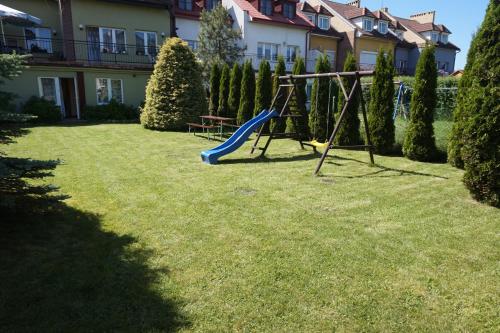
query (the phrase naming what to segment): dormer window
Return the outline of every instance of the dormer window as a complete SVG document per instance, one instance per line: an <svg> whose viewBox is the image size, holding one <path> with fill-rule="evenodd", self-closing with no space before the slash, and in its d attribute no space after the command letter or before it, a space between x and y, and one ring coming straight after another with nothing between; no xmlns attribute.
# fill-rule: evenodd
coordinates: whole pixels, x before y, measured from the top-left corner
<svg viewBox="0 0 500 333"><path fill-rule="evenodd" d="M207 0L206 4L206 8L207 10L211 10L213 9L219 4L220 0Z"/></svg>
<svg viewBox="0 0 500 333"><path fill-rule="evenodd" d="M373 29L373 21L371 19L367 18L363 18L363 30L368 31L372 31Z"/></svg>
<svg viewBox="0 0 500 333"><path fill-rule="evenodd" d="M396 33L397 37L401 40L403 40L403 32L401 31L397 31Z"/></svg>
<svg viewBox="0 0 500 333"><path fill-rule="evenodd" d="M448 34L441 34L441 42L445 44L449 43L448 42Z"/></svg>
<svg viewBox="0 0 500 333"><path fill-rule="evenodd" d="M192 0L179 0L179 9L183 10L192 11Z"/></svg>
<svg viewBox="0 0 500 333"><path fill-rule="evenodd" d="M437 32L431 32L431 41L435 43L439 42L438 41L438 36L439 36Z"/></svg>
<svg viewBox="0 0 500 333"><path fill-rule="evenodd" d="M294 19L295 17L295 11L296 7L295 3L294 3L287 2L283 3L283 16L288 18L290 19Z"/></svg>
<svg viewBox="0 0 500 333"><path fill-rule="evenodd" d="M319 16L318 21L318 27L323 30L328 30L330 27L330 22L328 17L323 16Z"/></svg>
<svg viewBox="0 0 500 333"><path fill-rule="evenodd" d="M269 16L272 15L273 11L272 0L261 0L260 3L260 12L265 15Z"/></svg>
<svg viewBox="0 0 500 333"><path fill-rule="evenodd" d="M388 23L384 21L379 21L378 25L378 29L380 33L385 34L387 33L388 29Z"/></svg>
<svg viewBox="0 0 500 333"><path fill-rule="evenodd" d="M311 22L311 23L316 24L315 21L315 15L311 14L306 14L307 19Z"/></svg>

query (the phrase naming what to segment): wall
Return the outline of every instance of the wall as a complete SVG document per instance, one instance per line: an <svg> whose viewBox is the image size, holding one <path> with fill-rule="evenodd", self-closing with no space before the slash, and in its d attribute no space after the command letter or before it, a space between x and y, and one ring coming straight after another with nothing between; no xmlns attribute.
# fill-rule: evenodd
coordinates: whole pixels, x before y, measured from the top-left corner
<svg viewBox="0 0 500 333"><path fill-rule="evenodd" d="M177 33L178 37L184 40L191 40L198 41L198 37L200 24L198 20L194 20L176 17L176 21Z"/></svg>
<svg viewBox="0 0 500 333"><path fill-rule="evenodd" d="M435 53L436 63L440 62L442 64L446 62L450 63L449 64L447 71L448 73L452 73L454 71L455 67L456 51L452 49L439 48L435 48Z"/></svg>
<svg viewBox="0 0 500 333"><path fill-rule="evenodd" d="M355 51L357 63L359 64L360 56L361 51L377 52L381 49L394 52L395 42L363 37L358 37L356 41Z"/></svg>
<svg viewBox="0 0 500 333"><path fill-rule="evenodd" d="M394 64L398 69L400 65L400 61L406 61L406 69L407 71L411 71L414 69L410 68L409 55L410 49L406 48L395 47L394 60Z"/></svg>
<svg viewBox="0 0 500 333"><path fill-rule="evenodd" d="M315 49L322 51L327 50L332 50L337 51L337 49L338 39L334 38L327 37L315 35L311 35L310 38L310 43L309 48L310 50Z"/></svg>

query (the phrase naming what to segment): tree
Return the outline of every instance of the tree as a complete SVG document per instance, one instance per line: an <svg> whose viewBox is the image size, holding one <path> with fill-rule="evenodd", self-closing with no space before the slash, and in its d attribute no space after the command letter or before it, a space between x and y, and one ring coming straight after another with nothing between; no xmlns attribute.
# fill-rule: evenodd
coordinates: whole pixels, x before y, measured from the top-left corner
<svg viewBox="0 0 500 333"><path fill-rule="evenodd" d="M436 91L437 85L437 71L434 53L434 45L428 45L423 50L418 61L416 71L414 89L411 99L410 108L410 119L406 130L403 148L403 152L406 157L413 160L422 161L433 161L436 157L437 151L435 143L434 132L433 127L434 113L437 101L437 95Z"/></svg>
<svg viewBox="0 0 500 333"><path fill-rule="evenodd" d="M13 54L0 54L0 78L11 80L20 75L25 67L26 60L30 56ZM23 115L16 113L13 101L16 96L11 93L0 91L0 122L10 122L25 121L31 119L31 116ZM1 79L0 81L0 86L4 83Z"/></svg>
<svg viewBox="0 0 500 333"><path fill-rule="evenodd" d="M273 99L278 92L279 87L281 83L279 77L286 75L286 67L284 57L279 54L275 68L274 74L272 78L272 93ZM286 121L283 120L283 118L277 118L271 120L270 128L276 133L284 133L286 126ZM282 111L283 106L285 105L287 94L287 89L283 88L280 91L280 95L276 97L274 108L278 113Z"/></svg>
<svg viewBox="0 0 500 333"><path fill-rule="evenodd" d="M306 106L307 97L306 90L306 79L300 79L296 81L296 89L294 94L289 102L291 114L299 115L301 117L296 117L296 122L299 128L298 131L295 128L292 118L287 118L286 128L285 133L291 133L298 132L304 137L308 138L310 134L308 123L308 116ZM306 73L306 69L304 59L300 57L296 57L294 64L292 68L292 74L298 75Z"/></svg>
<svg viewBox="0 0 500 333"><path fill-rule="evenodd" d="M395 140L395 129L393 117L394 99L394 85L393 80L394 74L392 53L386 56L386 54L382 49L378 54L376 62L374 79L370 92L370 100L368 116L368 123L370 131L371 140L376 152L382 154L386 154L392 151Z"/></svg>
<svg viewBox="0 0 500 333"><path fill-rule="evenodd" d="M251 61L252 60L247 60L243 67L243 71L241 85L240 96L240 100L237 118L237 123L241 125L251 119L253 114L255 93L255 76Z"/></svg>
<svg viewBox="0 0 500 333"><path fill-rule="evenodd" d="M241 41L241 31L232 29L232 19L227 9L219 4L214 9L209 11L203 10L201 14L199 36L199 46L197 52L198 57L202 62L206 70L214 64L221 66L225 63L232 64L241 58L245 49L240 47Z"/></svg>
<svg viewBox="0 0 500 333"><path fill-rule="evenodd" d="M238 113L240 98L241 83L242 75L240 66L238 63L234 63L233 67L231 71L230 84L228 102L228 110L229 108L228 116L236 119Z"/></svg>
<svg viewBox="0 0 500 333"><path fill-rule="evenodd" d="M309 128L311 129L313 138L321 142L326 141L329 134L327 131L327 123L333 124L332 110L330 108L330 116L328 113L330 107L329 90L330 86L328 77L323 78L318 78L314 79L311 92L311 110L309 114ZM326 55L322 55L316 59L315 73L326 73L330 72L330 63L329 59ZM328 130L332 128L331 124Z"/></svg>
<svg viewBox="0 0 500 333"><path fill-rule="evenodd" d="M218 106L217 115L224 117L228 115L229 111L228 103L229 87L229 82L230 70L228 65L224 64L221 75L219 89L219 93Z"/></svg>
<svg viewBox="0 0 500 333"><path fill-rule="evenodd" d="M209 115L216 115L217 113L219 102L219 96L220 78L221 72L218 64L214 63L211 68L210 74L209 107Z"/></svg>
<svg viewBox="0 0 500 333"><path fill-rule="evenodd" d="M185 127L186 122L197 121L198 116L206 112L206 97L202 82L201 70L192 51L185 42L178 38L170 38L163 44L157 58L153 73L148 82L146 89L146 100L140 117L142 125L146 128L159 130L180 129Z"/></svg>
<svg viewBox="0 0 500 333"><path fill-rule="evenodd" d="M499 89L500 85L500 49L498 45L498 36L500 29L500 2L496 0L491 0L481 27L475 37L473 43L475 51L473 56L469 57L464 75L465 83L460 85L460 95L462 95L461 117L457 120L463 122L460 126L463 130L463 146L459 153L464 163L465 172L463 180L466 186L476 200L489 204L495 207L500 207L500 97Z"/></svg>
<svg viewBox="0 0 500 333"><path fill-rule="evenodd" d="M361 143L361 139L359 130L360 126L360 121L358 115L359 103L360 105L359 93L355 93L352 98L347 109L342 123L336 136L335 141L336 145L356 145ZM349 53L346 57L343 70L346 72L352 72L357 70L356 60L353 54ZM355 80L353 76L348 78L343 78L343 83L348 95L353 87ZM343 92L339 90L338 97L338 115L336 118L338 119L345 103L345 98Z"/></svg>
<svg viewBox="0 0 500 333"><path fill-rule="evenodd" d="M272 77L270 65L266 59L262 59L262 60L259 66L259 70L257 78L256 87L254 111L254 116L255 116L265 109L268 110L272 101ZM262 133L269 133L269 124L267 121L263 126Z"/></svg>

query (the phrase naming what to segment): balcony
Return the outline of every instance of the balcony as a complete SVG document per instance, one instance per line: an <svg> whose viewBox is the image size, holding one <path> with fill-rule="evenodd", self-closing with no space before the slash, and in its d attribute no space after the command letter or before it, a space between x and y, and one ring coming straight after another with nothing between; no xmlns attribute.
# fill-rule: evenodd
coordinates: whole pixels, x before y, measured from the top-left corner
<svg viewBox="0 0 500 333"><path fill-rule="evenodd" d="M34 38L27 38L23 36L6 36L6 45L0 45L0 51L3 53L32 54L30 64L47 64L92 67L104 67L137 68L152 69L159 51L158 47L139 45L93 42L73 40Z"/></svg>

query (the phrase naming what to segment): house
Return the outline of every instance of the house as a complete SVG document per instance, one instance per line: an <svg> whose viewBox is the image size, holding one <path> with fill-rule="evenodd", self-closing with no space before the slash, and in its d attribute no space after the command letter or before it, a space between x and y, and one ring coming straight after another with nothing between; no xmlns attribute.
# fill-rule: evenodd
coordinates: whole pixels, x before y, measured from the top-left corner
<svg viewBox="0 0 500 333"><path fill-rule="evenodd" d="M457 70L455 71L449 75L457 78L461 78L463 76L464 72L464 70Z"/></svg>
<svg viewBox="0 0 500 333"><path fill-rule="evenodd" d="M407 74L413 75L422 49L429 43L433 43L436 47L435 54L436 62L438 70L444 73L450 73L454 71L456 55L460 50L457 46L450 42L449 39L451 32L447 27L441 24L435 24L435 11L420 13L413 15L408 19L395 16L389 13L389 9L385 8L384 13L391 18L394 23L404 28L401 32L403 42L402 47L397 49L395 60L397 66L407 62L406 69Z"/></svg>
<svg viewBox="0 0 500 333"><path fill-rule="evenodd" d="M159 45L171 35L173 20L170 3L166 0L3 0L3 4L38 17L42 23L36 26L4 25L5 42L1 49L4 52L29 53L33 55L29 62L29 67L17 78L3 86L3 90L14 93L19 97L17 101L21 103L34 94L56 102L61 108L64 118L79 118L82 108L86 105L106 104L112 99L131 105L139 105L144 99L146 85L153 68Z"/></svg>

